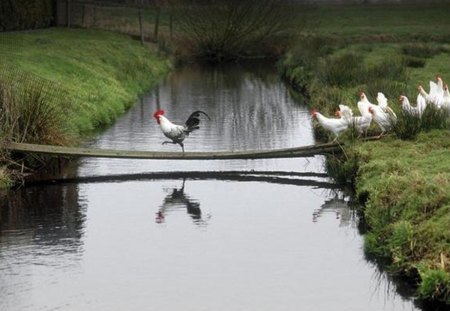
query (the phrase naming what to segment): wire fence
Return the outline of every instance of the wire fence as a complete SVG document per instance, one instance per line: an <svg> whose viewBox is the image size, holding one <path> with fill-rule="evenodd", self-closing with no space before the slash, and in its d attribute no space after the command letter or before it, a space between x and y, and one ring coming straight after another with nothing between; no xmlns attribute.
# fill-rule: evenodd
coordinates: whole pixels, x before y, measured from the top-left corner
<svg viewBox="0 0 450 311"><path fill-rule="evenodd" d="M147 41L158 42L156 41L171 39L173 36L173 19L171 11L163 1L148 1L144 0L134 1L124 0L110 1L72 0L58 0L56 16L57 25L61 26L99 29L117 32L139 37L142 42Z"/></svg>

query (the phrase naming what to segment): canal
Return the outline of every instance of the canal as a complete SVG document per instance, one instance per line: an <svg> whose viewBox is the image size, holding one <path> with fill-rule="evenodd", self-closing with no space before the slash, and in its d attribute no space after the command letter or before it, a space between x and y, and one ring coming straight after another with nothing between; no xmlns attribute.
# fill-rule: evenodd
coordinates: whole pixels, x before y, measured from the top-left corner
<svg viewBox="0 0 450 311"><path fill-rule="evenodd" d="M390 279L365 257L358 216L348 195L325 174L323 156L307 159L238 160L228 161L187 161L88 159L79 160L73 173L79 181L37 184L9 191L2 198L0 226L0 310L331 310L419 310L409 298L404 298ZM272 66L264 62L246 65L230 64L223 67L193 65L175 70L167 79L146 95L113 126L86 144L93 147L135 150L179 151L179 145L161 145L165 138L151 114L161 107L172 122L181 123L195 110L203 110L211 116L211 121L204 119L200 126L185 142L185 151L258 150L308 145L315 143L308 108L294 100ZM221 172L202 178L200 174L178 175L170 172ZM158 178L152 177L151 172L163 172Z"/></svg>

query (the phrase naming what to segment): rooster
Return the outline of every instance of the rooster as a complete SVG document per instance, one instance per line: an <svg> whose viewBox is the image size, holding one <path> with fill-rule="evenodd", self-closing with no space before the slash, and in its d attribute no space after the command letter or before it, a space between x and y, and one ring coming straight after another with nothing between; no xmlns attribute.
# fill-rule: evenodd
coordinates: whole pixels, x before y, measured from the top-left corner
<svg viewBox="0 0 450 311"><path fill-rule="evenodd" d="M347 130L348 126L348 122L346 119L342 118L337 119L335 118L328 118L317 112L314 108L311 113L311 116L316 119L320 123L323 128L327 130L332 132L335 136L335 138L332 142L336 141L340 134L346 130Z"/></svg>
<svg viewBox="0 0 450 311"><path fill-rule="evenodd" d="M200 115L203 114L210 120L210 117L204 112L199 110L192 113L187 120L184 125L177 125L173 123L164 116L164 110L157 110L153 115L160 127L163 133L167 138L171 139L171 141L165 141L161 144L166 144L170 143L175 144L179 144L181 147L184 154L184 145L183 141L190 133L199 128L200 119Z"/></svg>

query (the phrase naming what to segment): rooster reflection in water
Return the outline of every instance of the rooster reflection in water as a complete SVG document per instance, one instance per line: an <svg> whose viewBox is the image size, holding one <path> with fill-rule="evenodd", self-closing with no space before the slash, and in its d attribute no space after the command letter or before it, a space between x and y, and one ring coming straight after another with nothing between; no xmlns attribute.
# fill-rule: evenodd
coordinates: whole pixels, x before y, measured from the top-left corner
<svg viewBox="0 0 450 311"><path fill-rule="evenodd" d="M159 210L156 214L156 223L164 223L165 221L166 214L186 207L187 212L193 220L195 224L200 225L206 225L210 217L208 216L206 220L202 218L202 214L199 202L190 198L184 191L185 187L185 178L183 180L181 188L173 188L171 193L165 197L162 205Z"/></svg>

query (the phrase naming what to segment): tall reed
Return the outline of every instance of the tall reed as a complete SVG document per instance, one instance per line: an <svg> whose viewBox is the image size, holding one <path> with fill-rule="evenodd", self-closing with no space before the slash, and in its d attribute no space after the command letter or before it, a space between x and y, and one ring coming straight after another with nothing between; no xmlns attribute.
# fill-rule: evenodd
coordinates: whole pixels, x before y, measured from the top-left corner
<svg viewBox="0 0 450 311"><path fill-rule="evenodd" d="M398 138L403 139L412 139L416 138L419 133L423 131L427 132L433 129L449 129L450 123L447 111L443 109L440 109L433 105L429 103L421 116L403 111L398 113L398 119L396 123L393 128L394 132Z"/></svg>
<svg viewBox="0 0 450 311"><path fill-rule="evenodd" d="M33 143L56 144L64 144L69 142L70 138L65 128L67 115L67 106L63 104L64 96L57 96L58 88L50 82L31 76L22 75L9 72L10 74L0 75L0 139L3 141L9 141Z"/></svg>

